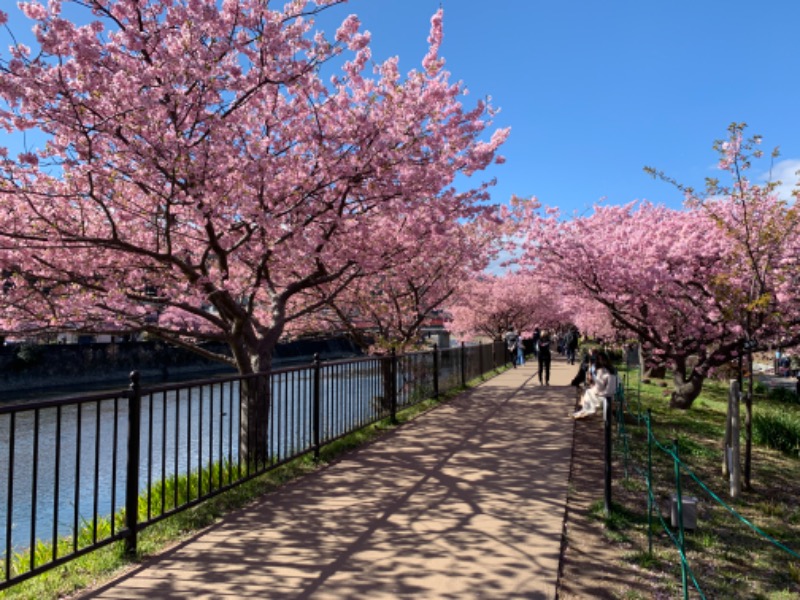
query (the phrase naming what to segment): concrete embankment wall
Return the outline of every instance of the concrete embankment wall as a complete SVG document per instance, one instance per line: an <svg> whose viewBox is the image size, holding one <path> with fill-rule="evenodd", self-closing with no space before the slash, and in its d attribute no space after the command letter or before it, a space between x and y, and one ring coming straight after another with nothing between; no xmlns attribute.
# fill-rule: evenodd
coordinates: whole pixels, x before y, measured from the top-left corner
<svg viewBox="0 0 800 600"><path fill-rule="evenodd" d="M0 401L43 392L52 393L62 390L66 393L103 388L127 387L130 372L136 370L140 372L145 383L158 383L183 379L202 378L219 374L234 374L234 370L226 364L205 358L195 353L160 342L121 342L123 343L89 344L14 345L0 347ZM360 355L358 348L345 338L302 340L279 345L274 356L274 367L310 362L316 352L326 361ZM215 352L228 353L225 345L207 347Z"/></svg>

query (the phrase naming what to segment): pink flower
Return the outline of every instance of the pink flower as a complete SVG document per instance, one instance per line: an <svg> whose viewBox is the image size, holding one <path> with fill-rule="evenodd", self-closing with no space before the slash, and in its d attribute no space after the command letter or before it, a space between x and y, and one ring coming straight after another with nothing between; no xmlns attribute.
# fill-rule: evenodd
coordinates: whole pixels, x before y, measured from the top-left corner
<svg viewBox="0 0 800 600"><path fill-rule="evenodd" d="M360 26L360 22L357 16L353 14L351 14L344 20L338 29L335 36L336 41L343 43L347 43L358 31Z"/></svg>
<svg viewBox="0 0 800 600"><path fill-rule="evenodd" d="M18 159L20 163L28 165L35 167L39 164L39 160L38 156L34 153L30 152L26 152L18 154Z"/></svg>

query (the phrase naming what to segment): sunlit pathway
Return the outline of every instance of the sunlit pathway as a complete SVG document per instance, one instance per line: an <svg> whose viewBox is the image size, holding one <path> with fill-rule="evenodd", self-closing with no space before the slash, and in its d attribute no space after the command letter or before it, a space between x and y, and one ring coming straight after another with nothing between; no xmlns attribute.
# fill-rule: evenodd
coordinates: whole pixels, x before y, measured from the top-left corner
<svg viewBox="0 0 800 600"><path fill-rule="evenodd" d="M258 501L99 590L84 594L81 598L311 598L315 599L392 598L515 598L554 599L574 424L566 417L574 403L574 392L567 386L576 369L555 359L549 388L535 384L533 363L507 372L402 427L382 439Z"/></svg>

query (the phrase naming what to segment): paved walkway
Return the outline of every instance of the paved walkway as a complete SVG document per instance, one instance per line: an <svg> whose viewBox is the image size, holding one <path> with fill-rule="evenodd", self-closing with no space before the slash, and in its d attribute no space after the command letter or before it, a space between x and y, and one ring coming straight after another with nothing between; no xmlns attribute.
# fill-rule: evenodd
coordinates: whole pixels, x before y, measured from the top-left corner
<svg viewBox="0 0 800 600"><path fill-rule="evenodd" d="M100 589L83 594L81 598L167 599L172 598L354 599L441 598L474 599L555 599L574 425L567 417L574 404L574 389L567 387L576 368L554 359L550 387L535 384L534 363L504 373L335 462L272 493Z"/></svg>

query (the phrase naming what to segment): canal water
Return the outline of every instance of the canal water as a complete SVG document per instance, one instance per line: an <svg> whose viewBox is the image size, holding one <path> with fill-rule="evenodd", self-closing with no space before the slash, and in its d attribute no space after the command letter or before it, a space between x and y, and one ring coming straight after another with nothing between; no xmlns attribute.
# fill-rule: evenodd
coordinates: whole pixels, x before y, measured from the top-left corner
<svg viewBox="0 0 800 600"><path fill-rule="evenodd" d="M9 538L13 552L72 535L85 525L92 523L93 515L109 516L124 507L125 473L127 458L128 402L121 392L118 397L0 415L0 556L4 555ZM239 458L240 392L238 380L144 396L142 402L139 473L140 490L176 474L186 474L225 460L236 465ZM377 363L364 363L361 367L321 378L321 415L323 439L332 439L374 420L380 408L383 382ZM313 369L299 369L286 378L273 380L268 438L268 454L277 462L313 447ZM399 390L419 385L408 372L399 376ZM430 376L428 372L424 386L428 387ZM443 380L453 375L444 373Z"/></svg>
<svg viewBox="0 0 800 600"><path fill-rule="evenodd" d="M100 401L74 404L0 415L0 554L4 553L9 534L13 549L27 548L38 540L52 541L54 537L71 536L75 530L92 521L94 514L108 516L124 507L128 428L128 400L121 396ZM139 488L144 491L151 484L176 474L186 474L223 461L235 464L239 458L240 389L238 381L143 396L141 406ZM311 437L311 370L296 372L290 390L281 382L273 385L268 454L276 457L310 446Z"/></svg>

